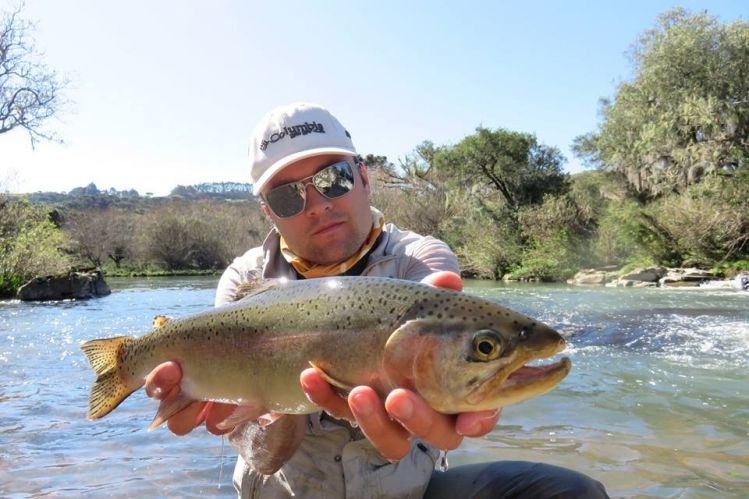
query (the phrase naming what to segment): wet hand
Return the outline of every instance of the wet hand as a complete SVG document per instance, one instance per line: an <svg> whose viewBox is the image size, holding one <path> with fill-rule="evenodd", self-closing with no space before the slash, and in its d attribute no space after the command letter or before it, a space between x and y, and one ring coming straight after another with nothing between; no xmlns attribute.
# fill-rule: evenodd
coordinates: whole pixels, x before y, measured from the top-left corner
<svg viewBox="0 0 749 499"><path fill-rule="evenodd" d="M231 414L236 409L236 405L198 401L194 401L168 419L167 425L170 430L177 435L186 435L196 427L205 423L207 430L216 435L228 433L231 429L218 429L216 425ZM178 397L181 393L180 384L182 377L182 372L178 363L172 361L159 364L146 378L145 389L148 396L160 401L160 408Z"/></svg>
<svg viewBox="0 0 749 499"><path fill-rule="evenodd" d="M356 422L373 445L386 459L397 461L405 457L411 447L411 438L415 437L437 448L451 451L459 446L464 436L477 437L485 435L494 428L499 418L500 410L468 413L451 416L435 412L417 393L404 389L397 389L391 392L383 403L372 388L365 386L355 387L349 394L347 399L343 399L314 369L307 369L301 374L300 381L305 392L312 401L336 418L347 419ZM450 272L439 272L426 277L423 282L438 287L462 290L462 281L458 275Z"/></svg>

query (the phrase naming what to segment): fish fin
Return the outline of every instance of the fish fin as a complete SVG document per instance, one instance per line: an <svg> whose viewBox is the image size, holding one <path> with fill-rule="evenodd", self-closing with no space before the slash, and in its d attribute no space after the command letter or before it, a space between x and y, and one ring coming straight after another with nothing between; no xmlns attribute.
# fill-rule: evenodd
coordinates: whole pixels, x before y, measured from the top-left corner
<svg viewBox="0 0 749 499"><path fill-rule="evenodd" d="M229 416L216 424L216 427L221 430L225 430L233 428L242 423L248 421L255 421L262 416L263 416L268 412L265 408L254 406L238 406Z"/></svg>
<svg viewBox="0 0 749 499"><path fill-rule="evenodd" d="M255 471L265 475L275 474L295 453L302 441L307 430L307 416L282 414L272 424L263 427L253 422L246 422L238 426L228 434L229 442Z"/></svg>
<svg viewBox="0 0 749 499"><path fill-rule="evenodd" d="M322 378L330 384L347 392L352 390L354 387L338 380L334 378L322 369L319 365L312 361L309 361L309 364L319 373Z"/></svg>
<svg viewBox="0 0 749 499"><path fill-rule="evenodd" d="M286 279L281 278L275 279L267 279L262 277L260 271L253 271L247 278L248 280L238 285L236 289L234 301L238 301L251 296L255 296L274 288L286 282Z"/></svg>
<svg viewBox="0 0 749 499"><path fill-rule="evenodd" d="M285 415L283 413L269 412L262 415L257 418L257 422L261 427L265 427L269 426L274 423L279 419Z"/></svg>
<svg viewBox="0 0 749 499"><path fill-rule="evenodd" d="M195 401L195 400L181 390L178 395L170 399L168 398L161 401L156 414L148 429L149 432L155 430L171 417Z"/></svg>
<svg viewBox="0 0 749 499"><path fill-rule="evenodd" d="M126 345L133 342L134 338L126 336L110 338L93 340L83 343L81 347L97 377L91 388L89 402L88 419L98 419L106 415L113 410L132 393L143 385L143 380L132 383L128 383L120 369L121 350Z"/></svg>
<svg viewBox="0 0 749 499"><path fill-rule="evenodd" d="M158 315L154 317L152 325L154 329L157 329L161 327L165 324L170 320L167 316L162 315Z"/></svg>

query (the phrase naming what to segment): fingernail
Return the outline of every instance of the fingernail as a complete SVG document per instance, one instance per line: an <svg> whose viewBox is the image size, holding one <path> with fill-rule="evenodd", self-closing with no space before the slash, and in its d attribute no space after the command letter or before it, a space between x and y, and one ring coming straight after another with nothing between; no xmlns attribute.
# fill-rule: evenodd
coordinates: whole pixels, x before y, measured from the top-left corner
<svg viewBox="0 0 749 499"><path fill-rule="evenodd" d="M476 434L480 431L481 425L477 422L471 424L466 428L456 428L457 433L463 436L471 436Z"/></svg>
<svg viewBox="0 0 749 499"><path fill-rule="evenodd" d="M354 394L351 398L351 404L352 402L356 411L357 415L362 416L368 416L373 413L373 408L370 402L367 397L359 394Z"/></svg>
<svg viewBox="0 0 749 499"><path fill-rule="evenodd" d="M396 404L391 407L392 415L398 419L402 421L411 419L413 415L414 409L413 403L405 398Z"/></svg>
<svg viewBox="0 0 749 499"><path fill-rule="evenodd" d="M162 389L159 387L157 387L153 389L150 396L153 398L161 399L162 395Z"/></svg>
<svg viewBox="0 0 749 499"><path fill-rule="evenodd" d="M496 409L495 411L481 420L481 421L485 421L490 420L494 418L496 418L499 413L500 409Z"/></svg>

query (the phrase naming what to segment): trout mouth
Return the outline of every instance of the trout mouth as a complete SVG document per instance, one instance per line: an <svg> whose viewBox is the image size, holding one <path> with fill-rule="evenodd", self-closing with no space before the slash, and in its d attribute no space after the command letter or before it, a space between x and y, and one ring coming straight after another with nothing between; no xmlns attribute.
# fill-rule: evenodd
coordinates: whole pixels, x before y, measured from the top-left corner
<svg viewBox="0 0 749 499"><path fill-rule="evenodd" d="M509 375L502 385L502 389L509 389L520 386L527 386L548 381L553 381L553 378L559 377L559 381L568 374L571 368L571 362L568 357L564 357L559 361L551 364L539 366L533 366L525 365L516 370Z"/></svg>
<svg viewBox="0 0 749 499"><path fill-rule="evenodd" d="M549 364L537 366L523 365L502 379L501 369L467 396L468 403L481 407L492 408L500 407L516 403L545 393L553 389L571 371L571 360L567 357L563 357L560 361Z"/></svg>

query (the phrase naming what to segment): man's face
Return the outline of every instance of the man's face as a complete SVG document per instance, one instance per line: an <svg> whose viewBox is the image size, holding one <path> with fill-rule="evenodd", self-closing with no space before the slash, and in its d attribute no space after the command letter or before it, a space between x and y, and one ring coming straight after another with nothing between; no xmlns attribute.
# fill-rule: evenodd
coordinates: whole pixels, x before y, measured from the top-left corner
<svg viewBox="0 0 749 499"><path fill-rule="evenodd" d="M354 168L354 187L352 191L337 198L329 199L322 195L309 183L306 187L306 203L303 211L297 215L286 218L279 218L263 203L263 209L265 213L275 225L292 251L298 256L318 264L330 264L342 261L353 255L363 244L372 227L372 217L369 205L369 182L364 168ZM352 159L334 154L303 159L290 165L274 176L263 190L263 194L280 185L306 178L316 173L323 168L341 160Z"/></svg>

